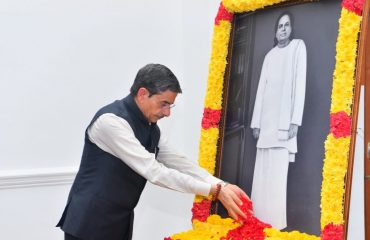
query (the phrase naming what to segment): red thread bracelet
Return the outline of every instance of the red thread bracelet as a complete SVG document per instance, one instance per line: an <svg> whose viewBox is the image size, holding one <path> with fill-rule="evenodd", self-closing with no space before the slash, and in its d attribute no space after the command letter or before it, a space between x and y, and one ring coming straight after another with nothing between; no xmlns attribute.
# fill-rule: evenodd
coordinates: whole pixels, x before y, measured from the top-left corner
<svg viewBox="0 0 370 240"><path fill-rule="evenodd" d="M221 188L221 184L217 184L216 186L217 186L216 190L213 196L212 197L212 201L216 201L220 192Z"/></svg>

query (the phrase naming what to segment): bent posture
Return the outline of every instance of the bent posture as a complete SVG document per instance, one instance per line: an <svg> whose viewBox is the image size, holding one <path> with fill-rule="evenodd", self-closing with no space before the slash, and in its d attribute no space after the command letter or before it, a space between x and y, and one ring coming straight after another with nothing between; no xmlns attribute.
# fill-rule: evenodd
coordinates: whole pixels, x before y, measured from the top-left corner
<svg viewBox="0 0 370 240"><path fill-rule="evenodd" d="M218 198L228 210L230 215L236 219L238 215L246 217L238 206L241 202L241 197L247 197L243 191L235 185L225 184L219 179L211 175L206 171L176 152L170 147L157 124L158 119L169 116L177 95L181 90L178 80L168 68L159 64L149 64L140 69L131 88L129 95L121 100L116 101L100 109L93 118L85 133L85 142L80 167L71 189L65 209L58 225L65 233L65 240L79 239L86 240L131 240L134 211L147 180L161 186L182 192L197 194L205 196L219 192Z"/></svg>

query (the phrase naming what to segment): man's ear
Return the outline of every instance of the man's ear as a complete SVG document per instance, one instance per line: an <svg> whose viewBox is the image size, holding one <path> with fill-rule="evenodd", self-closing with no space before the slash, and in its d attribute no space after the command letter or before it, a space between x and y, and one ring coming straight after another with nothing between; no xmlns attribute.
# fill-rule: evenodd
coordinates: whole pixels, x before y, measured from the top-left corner
<svg viewBox="0 0 370 240"><path fill-rule="evenodd" d="M137 94L137 98L140 100L148 96L149 96L149 92L146 88L142 87L138 89Z"/></svg>

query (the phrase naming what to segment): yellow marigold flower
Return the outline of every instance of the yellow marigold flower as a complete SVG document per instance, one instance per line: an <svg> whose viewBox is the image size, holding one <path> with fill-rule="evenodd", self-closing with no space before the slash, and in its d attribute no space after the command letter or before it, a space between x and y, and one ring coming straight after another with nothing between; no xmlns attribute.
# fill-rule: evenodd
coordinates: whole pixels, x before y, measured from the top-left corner
<svg viewBox="0 0 370 240"><path fill-rule="evenodd" d="M357 44L358 34L352 34L359 32L360 27L361 17L343 8L339 22L339 32L336 47L336 64L333 76L332 103L331 101L331 112L345 111L347 114L351 114L353 95L353 89L355 81L354 77L357 51Z"/></svg>
<svg viewBox="0 0 370 240"><path fill-rule="evenodd" d="M201 134L199 150L199 158L198 162L200 166L207 170L209 173L214 174L215 166L215 160L217 148L217 144L219 133L219 132L218 128L211 128L207 129L203 129L201 130Z"/></svg>
<svg viewBox="0 0 370 240"><path fill-rule="evenodd" d="M223 4L228 11L237 13L249 11L253 11L257 9L263 8L267 6L286 1L287 0L222 0Z"/></svg>
<svg viewBox="0 0 370 240"><path fill-rule="evenodd" d="M207 196L207 197L199 195L195 195L194 200L195 203L199 203L203 201L205 199L211 200L211 196Z"/></svg>
<svg viewBox="0 0 370 240"><path fill-rule="evenodd" d="M321 226L322 228L329 223L332 222L336 224L339 224L343 222L343 208L344 186L344 178L346 173L350 141L350 137L344 138L340 138L336 139L332 134L329 134L325 143L325 157L323 171L323 177L321 197Z"/></svg>
<svg viewBox="0 0 370 240"><path fill-rule="evenodd" d="M227 21L220 21L218 25L215 25L213 34L211 58L209 66L208 82L207 86L205 102L205 107L213 109L221 109L222 103L222 97L224 77L227 62L226 61L227 56L228 52L228 46L230 37L231 27L231 23Z"/></svg>
<svg viewBox="0 0 370 240"><path fill-rule="evenodd" d="M287 232L282 232L276 229L272 228L267 228L263 230L266 235L266 240L318 240L321 238L316 236L303 233L297 231Z"/></svg>
<svg viewBox="0 0 370 240"><path fill-rule="evenodd" d="M206 222L201 222L197 220L193 220L193 229L186 232L179 233L170 237L174 240L208 240L212 239L216 240L227 235L230 230L234 229L240 225L232 220L233 219L227 218L223 219L219 216L215 215L212 215L208 217Z"/></svg>

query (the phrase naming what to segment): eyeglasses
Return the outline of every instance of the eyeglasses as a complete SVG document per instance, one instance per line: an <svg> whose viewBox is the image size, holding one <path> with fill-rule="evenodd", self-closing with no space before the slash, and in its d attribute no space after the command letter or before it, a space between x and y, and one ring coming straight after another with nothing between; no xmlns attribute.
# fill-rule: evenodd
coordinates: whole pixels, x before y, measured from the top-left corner
<svg viewBox="0 0 370 240"><path fill-rule="evenodd" d="M174 105L176 104L172 104L165 102L161 102L160 105L161 109L164 110L170 109L176 106Z"/></svg>

